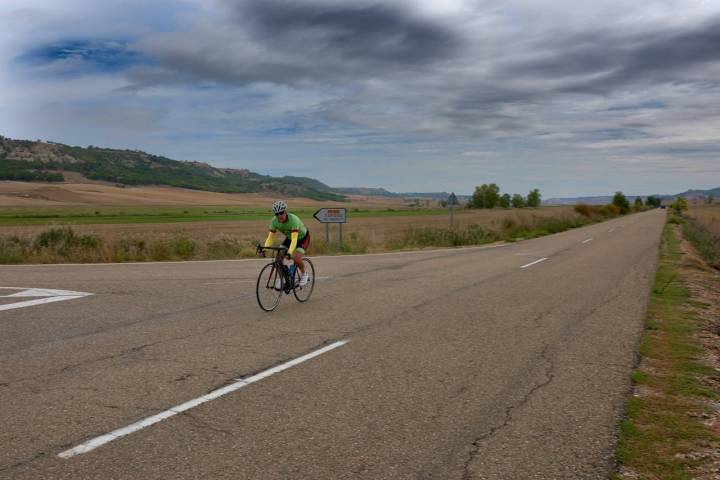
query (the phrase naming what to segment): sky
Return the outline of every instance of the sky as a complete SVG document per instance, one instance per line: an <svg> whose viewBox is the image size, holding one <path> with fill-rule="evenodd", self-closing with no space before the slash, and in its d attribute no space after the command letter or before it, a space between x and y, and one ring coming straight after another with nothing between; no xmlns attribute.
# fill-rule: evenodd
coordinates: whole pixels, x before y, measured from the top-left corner
<svg viewBox="0 0 720 480"><path fill-rule="evenodd" d="M382 187L395 192L450 191L469 195L481 183L497 183L503 192L524 194L537 187L545 198L625 193L630 195L669 194L720 186L720 0L606 0L599 2L524 0L396 0L392 2L321 0L64 0L0 0L0 135L12 138L49 140L72 145L138 149L175 159L206 162L217 167L247 168L260 174L309 176L335 187Z"/></svg>

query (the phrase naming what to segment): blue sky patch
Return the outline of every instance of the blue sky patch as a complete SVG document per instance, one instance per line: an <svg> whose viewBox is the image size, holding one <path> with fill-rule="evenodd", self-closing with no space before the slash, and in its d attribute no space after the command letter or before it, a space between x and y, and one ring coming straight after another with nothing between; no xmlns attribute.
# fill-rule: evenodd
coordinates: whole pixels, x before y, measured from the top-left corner
<svg viewBox="0 0 720 480"><path fill-rule="evenodd" d="M133 65L147 62L140 53L129 50L127 41L113 40L98 41L94 40L72 40L58 42L34 49L20 56L16 60L21 63L33 65L47 65L66 60L80 60L84 70L97 70L109 72L115 72L123 70Z"/></svg>

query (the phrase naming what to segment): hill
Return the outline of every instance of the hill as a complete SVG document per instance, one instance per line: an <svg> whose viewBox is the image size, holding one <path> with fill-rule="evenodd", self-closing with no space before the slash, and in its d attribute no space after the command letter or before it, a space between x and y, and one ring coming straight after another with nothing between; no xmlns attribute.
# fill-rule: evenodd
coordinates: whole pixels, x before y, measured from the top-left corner
<svg viewBox="0 0 720 480"><path fill-rule="evenodd" d="M606 204L612 202L612 196L598 196L594 197L578 197L556 198L552 198L542 201L546 205L571 205L580 203L593 204ZM673 200L678 197L683 197L689 200L697 198L706 198L711 195L716 199L720 199L720 187L704 190L688 190L684 192L672 195L668 194L656 194L655 196L668 201ZM626 195L631 202L635 200L638 196L634 195ZM647 196L639 196L641 199L645 200Z"/></svg>
<svg viewBox="0 0 720 480"><path fill-rule="evenodd" d="M346 195L358 195L374 197L384 197L393 198L414 199L447 200L450 194L447 192L405 192L399 193L395 192L391 192L383 188L353 187L345 187L341 188L333 188L332 191ZM463 202L470 200L473 196L469 195L456 195L457 199Z"/></svg>
<svg viewBox="0 0 720 480"><path fill-rule="evenodd" d="M345 201L344 195L334 193L331 188L315 179L289 176L275 177L262 175L243 169L216 168L206 163L190 161L179 161L137 150L122 150L105 148L68 146L58 143L10 139L0 136L0 180L61 182L65 179L64 172L77 172L89 179L133 186L146 185L165 185L190 189L224 193L278 193L286 196L303 197L318 200Z"/></svg>

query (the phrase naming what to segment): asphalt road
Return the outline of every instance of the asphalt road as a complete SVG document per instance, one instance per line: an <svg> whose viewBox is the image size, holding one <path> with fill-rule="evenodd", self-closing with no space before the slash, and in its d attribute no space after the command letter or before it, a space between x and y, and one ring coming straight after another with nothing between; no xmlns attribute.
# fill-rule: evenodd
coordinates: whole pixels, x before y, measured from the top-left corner
<svg viewBox="0 0 720 480"><path fill-rule="evenodd" d="M311 301L303 305L286 295L274 313L260 311L253 292L262 260L146 264L0 267L0 479L340 479L344 478L489 479L606 479L612 466L617 426L630 385L666 213L656 210L542 238L499 246L391 254L316 258L319 279ZM339 340L347 343L285 370L81 454L65 458L58 455L86 442L308 353ZM16 297L32 288L55 289L92 294L44 304L48 297Z"/></svg>

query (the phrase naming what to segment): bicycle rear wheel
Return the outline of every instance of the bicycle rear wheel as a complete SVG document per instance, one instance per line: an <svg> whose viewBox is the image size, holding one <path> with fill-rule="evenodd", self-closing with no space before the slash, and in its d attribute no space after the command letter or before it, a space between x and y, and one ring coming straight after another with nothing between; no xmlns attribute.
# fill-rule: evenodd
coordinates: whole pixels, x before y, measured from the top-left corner
<svg viewBox="0 0 720 480"><path fill-rule="evenodd" d="M274 310L278 305L283 292L285 279L281 272L277 270L272 262L263 267L257 279L256 292L257 301L261 309L268 312Z"/></svg>
<svg viewBox="0 0 720 480"><path fill-rule="evenodd" d="M293 292L297 300L301 302L306 302L310 297L314 289L315 277L315 271L314 266L310 259L304 256L302 259L305 265L305 270L309 276L307 284L303 286L300 286L301 275L299 269L296 269L295 275Z"/></svg>

